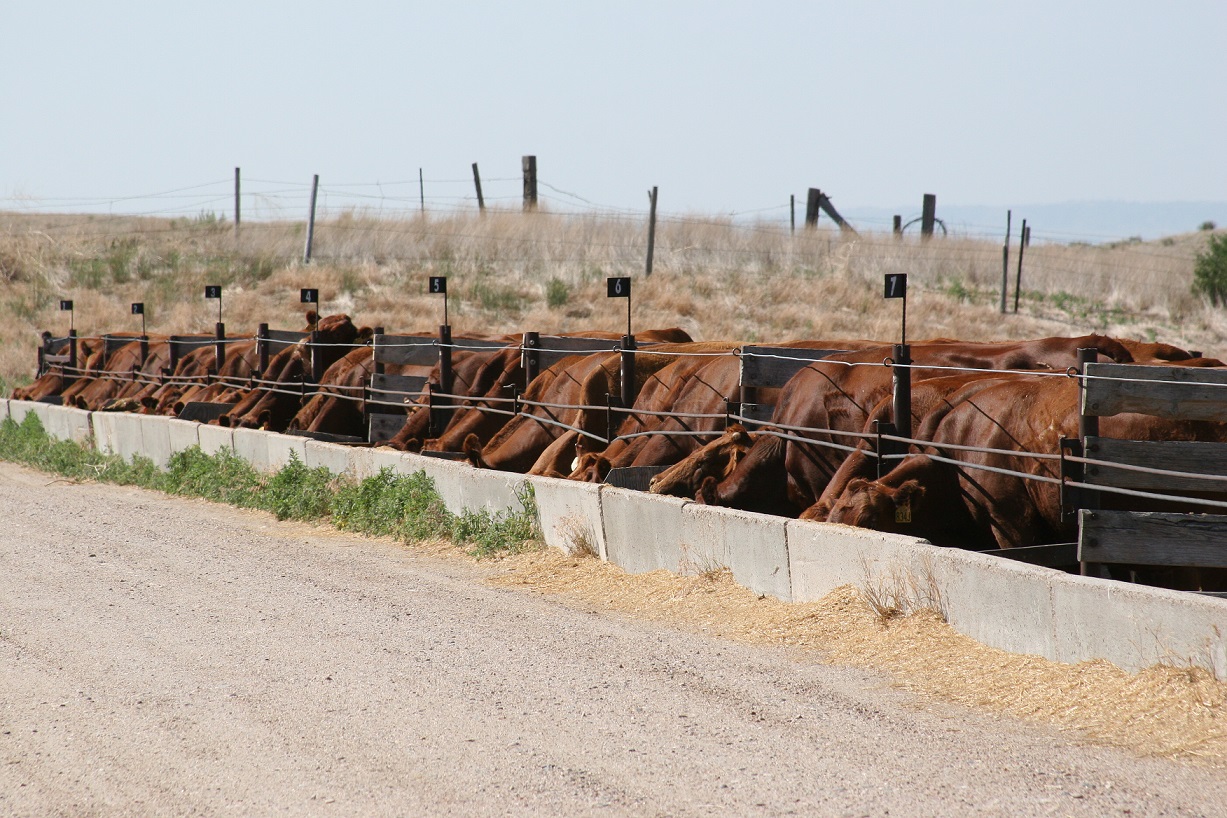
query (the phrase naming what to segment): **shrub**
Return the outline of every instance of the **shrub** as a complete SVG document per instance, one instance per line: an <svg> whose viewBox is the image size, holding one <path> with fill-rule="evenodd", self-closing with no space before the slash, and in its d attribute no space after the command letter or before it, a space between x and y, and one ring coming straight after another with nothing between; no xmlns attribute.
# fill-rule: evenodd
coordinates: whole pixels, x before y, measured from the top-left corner
<svg viewBox="0 0 1227 818"><path fill-rule="evenodd" d="M566 282L558 278L552 278L547 282L546 291L546 297L548 306L553 309L560 308L568 303L570 296L570 287Z"/></svg>
<svg viewBox="0 0 1227 818"><path fill-rule="evenodd" d="M1227 304L1227 234L1210 236L1205 250L1197 255L1194 270L1193 292L1208 297L1213 305Z"/></svg>
<svg viewBox="0 0 1227 818"><path fill-rule="evenodd" d="M1208 220L1200 224L1199 230L1204 231L1212 231L1216 229L1216 224L1213 220Z"/></svg>

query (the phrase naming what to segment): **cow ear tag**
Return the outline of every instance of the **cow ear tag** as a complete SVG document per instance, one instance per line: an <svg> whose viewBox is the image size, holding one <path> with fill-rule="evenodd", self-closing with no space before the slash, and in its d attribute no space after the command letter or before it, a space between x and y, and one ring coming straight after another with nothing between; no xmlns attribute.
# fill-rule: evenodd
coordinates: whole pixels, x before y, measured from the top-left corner
<svg viewBox="0 0 1227 818"><path fill-rule="evenodd" d="M897 506L895 510L895 523L909 523L913 520L911 514L910 499L901 505Z"/></svg>

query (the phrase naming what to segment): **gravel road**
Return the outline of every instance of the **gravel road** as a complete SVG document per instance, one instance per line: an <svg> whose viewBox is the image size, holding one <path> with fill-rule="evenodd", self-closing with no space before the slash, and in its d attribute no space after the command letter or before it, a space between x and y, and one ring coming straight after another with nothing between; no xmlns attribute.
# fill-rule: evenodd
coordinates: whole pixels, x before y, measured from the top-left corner
<svg viewBox="0 0 1227 818"><path fill-rule="evenodd" d="M1219 770L1080 745L1052 731L938 704L892 689L884 677L815 662L783 649L742 646L482 583L492 568L215 505L113 486L72 484L0 463L0 815L204 815L405 816L409 815L1220 816L1227 813L1227 775Z"/></svg>

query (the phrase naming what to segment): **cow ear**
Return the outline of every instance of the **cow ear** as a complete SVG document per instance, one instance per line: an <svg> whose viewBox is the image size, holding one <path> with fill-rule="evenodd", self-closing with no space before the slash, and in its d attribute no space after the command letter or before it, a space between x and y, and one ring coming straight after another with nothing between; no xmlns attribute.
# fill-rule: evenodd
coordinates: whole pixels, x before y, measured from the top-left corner
<svg viewBox="0 0 1227 818"><path fill-rule="evenodd" d="M308 324L313 326L317 324L319 316L316 310L313 309L306 312L306 319Z"/></svg>
<svg viewBox="0 0 1227 818"><path fill-rule="evenodd" d="M359 329L356 338L356 343L365 344L373 339L374 329L368 326L364 326Z"/></svg>
<svg viewBox="0 0 1227 818"><path fill-rule="evenodd" d="M925 493L925 488L919 481L912 479L901 484L895 495L897 505L908 504L918 501L922 498Z"/></svg>
<svg viewBox="0 0 1227 818"><path fill-rule="evenodd" d="M845 493L857 493L865 490L869 484L870 481L858 477L849 481L845 489Z"/></svg>

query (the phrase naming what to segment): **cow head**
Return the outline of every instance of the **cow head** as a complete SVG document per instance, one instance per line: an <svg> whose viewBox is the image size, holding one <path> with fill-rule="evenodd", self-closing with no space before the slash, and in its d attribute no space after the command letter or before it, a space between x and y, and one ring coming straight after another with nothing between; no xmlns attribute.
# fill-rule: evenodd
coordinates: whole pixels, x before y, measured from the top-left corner
<svg viewBox="0 0 1227 818"><path fill-rule="evenodd" d="M918 480L906 480L896 488L880 481L872 481L861 478L855 478L849 482L843 494L834 502L825 521L884 531L906 531L925 490Z"/></svg>
<svg viewBox="0 0 1227 818"><path fill-rule="evenodd" d="M610 460L601 453L591 452L581 452L575 460L575 467L568 479L594 483L603 483L611 468Z"/></svg>
<svg viewBox="0 0 1227 818"><path fill-rule="evenodd" d="M689 497L693 497L708 478L723 480L734 470L752 443L751 437L742 425L734 424L718 439L697 450L681 461L652 479L649 489L652 493Z"/></svg>

